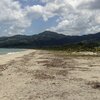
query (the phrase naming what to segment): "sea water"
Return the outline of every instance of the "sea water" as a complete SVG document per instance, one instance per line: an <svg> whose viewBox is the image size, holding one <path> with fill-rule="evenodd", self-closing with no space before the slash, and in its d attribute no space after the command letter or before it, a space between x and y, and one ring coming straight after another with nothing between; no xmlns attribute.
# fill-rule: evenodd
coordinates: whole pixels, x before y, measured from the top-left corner
<svg viewBox="0 0 100 100"><path fill-rule="evenodd" d="M0 55L7 54L11 54L22 51L25 51L25 49L10 49L0 48Z"/></svg>

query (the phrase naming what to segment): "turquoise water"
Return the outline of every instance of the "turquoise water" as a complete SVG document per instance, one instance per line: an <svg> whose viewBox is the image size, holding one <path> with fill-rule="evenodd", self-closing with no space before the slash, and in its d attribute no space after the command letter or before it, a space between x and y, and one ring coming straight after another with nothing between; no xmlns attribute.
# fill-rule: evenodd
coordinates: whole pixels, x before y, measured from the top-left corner
<svg viewBox="0 0 100 100"><path fill-rule="evenodd" d="M25 51L25 49L8 49L0 48L0 55L5 54L12 53L16 52Z"/></svg>

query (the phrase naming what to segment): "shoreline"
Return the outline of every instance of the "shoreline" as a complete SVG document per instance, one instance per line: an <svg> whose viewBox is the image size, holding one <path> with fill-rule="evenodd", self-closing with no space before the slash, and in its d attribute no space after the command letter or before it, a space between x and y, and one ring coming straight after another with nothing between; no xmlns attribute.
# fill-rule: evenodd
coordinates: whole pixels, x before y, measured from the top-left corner
<svg viewBox="0 0 100 100"><path fill-rule="evenodd" d="M31 53L37 51L34 49L30 49L23 51L14 52L10 53L12 52L5 54L1 54L0 57L0 65L6 64L11 61L14 60L15 60L20 57L23 57L25 55L29 55ZM90 56L88 55L94 56L98 56L97 52L93 53L95 52L71 52L73 53L68 53L68 54L72 55L75 55L80 56L78 55L82 56L80 55L86 56ZM66 51L66 55L67 55L67 53ZM44 49L44 51L45 51L45 50Z"/></svg>
<svg viewBox="0 0 100 100"><path fill-rule="evenodd" d="M95 100L100 100L100 76L100 57L88 56L82 57L84 56L68 56L63 54L65 53L62 52L58 53L46 51L38 50L36 50L32 49L34 50L29 50L9 55L6 55L2 56L2 60L0 60L3 63L7 63L3 65L0 65L0 100L66 100L66 98L69 100L94 100L95 97L97 99Z"/></svg>
<svg viewBox="0 0 100 100"><path fill-rule="evenodd" d="M2 65L8 63L10 61L14 60L19 57L21 57L25 55L27 55L35 51L36 50L24 50L26 51L14 52L1 55L0 56L1 61L0 59L0 65Z"/></svg>

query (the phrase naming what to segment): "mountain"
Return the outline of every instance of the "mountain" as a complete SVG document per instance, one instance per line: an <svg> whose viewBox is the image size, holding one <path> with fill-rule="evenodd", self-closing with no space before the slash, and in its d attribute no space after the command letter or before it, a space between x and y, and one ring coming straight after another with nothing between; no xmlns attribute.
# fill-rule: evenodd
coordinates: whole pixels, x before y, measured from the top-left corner
<svg viewBox="0 0 100 100"><path fill-rule="evenodd" d="M59 33L48 31L47 31L34 35L30 36L22 35L17 35L9 37L0 37L0 48L35 48L50 47L59 46L68 45L72 45L80 43L98 43L99 45L100 41L100 31L99 33L86 35L80 36L68 36L61 34L57 34Z"/></svg>

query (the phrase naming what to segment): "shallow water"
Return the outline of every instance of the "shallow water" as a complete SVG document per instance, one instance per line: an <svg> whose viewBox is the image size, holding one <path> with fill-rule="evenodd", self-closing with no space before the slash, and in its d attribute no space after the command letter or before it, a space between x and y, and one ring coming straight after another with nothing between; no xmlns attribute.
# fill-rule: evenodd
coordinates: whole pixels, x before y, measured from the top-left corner
<svg viewBox="0 0 100 100"><path fill-rule="evenodd" d="M22 51L25 51L27 49L10 49L0 48L0 55L5 54L9 54Z"/></svg>

